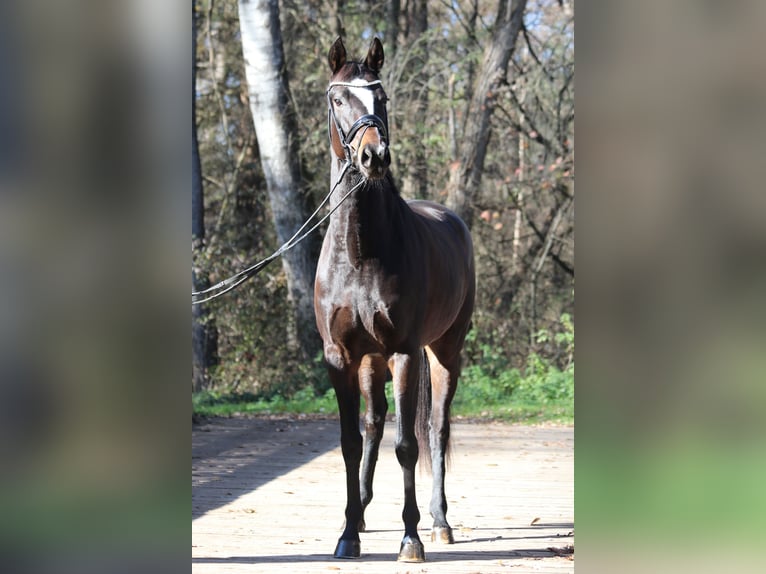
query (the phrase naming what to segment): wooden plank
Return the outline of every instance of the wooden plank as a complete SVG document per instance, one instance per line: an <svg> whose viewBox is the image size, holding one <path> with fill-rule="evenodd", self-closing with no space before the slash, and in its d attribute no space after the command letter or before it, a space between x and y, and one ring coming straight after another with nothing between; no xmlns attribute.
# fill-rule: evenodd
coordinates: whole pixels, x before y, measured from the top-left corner
<svg viewBox="0 0 766 574"><path fill-rule="evenodd" d="M331 555L342 527L345 502L344 472L336 421L240 419L214 419L193 428L192 560L194 573L233 572L359 572L369 573L574 572L572 556L558 556L547 548L561 549L573 543L573 427L454 423L452 463L447 475L448 517L454 529L456 545L439 545L430 541L430 518L427 511L432 481L424 471L417 475L417 494L422 516L420 530L425 545L427 562L419 565L395 562L402 534L401 509L403 494L401 471L393 451L394 425L387 423L374 484L374 498L365 515L370 532L362 533L362 558L351 561L336 560Z"/></svg>

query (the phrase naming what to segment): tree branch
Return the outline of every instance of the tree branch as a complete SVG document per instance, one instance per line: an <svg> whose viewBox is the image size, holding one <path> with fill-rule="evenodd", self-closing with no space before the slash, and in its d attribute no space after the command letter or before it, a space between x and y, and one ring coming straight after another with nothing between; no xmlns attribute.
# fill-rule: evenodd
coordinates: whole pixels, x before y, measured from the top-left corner
<svg viewBox="0 0 766 574"><path fill-rule="evenodd" d="M552 224L544 232L539 229L522 205L520 205L515 196L512 194L514 205L516 209L520 210L530 227L541 242L545 245L551 241L548 237ZM550 252L551 258L570 276L574 277L574 267L561 259L556 253ZM556 215L551 219L552 223L558 216L562 211L562 207L568 209L571 204L571 198L563 201L556 209ZM559 223L561 218L559 216ZM556 226L559 225L557 221Z"/></svg>

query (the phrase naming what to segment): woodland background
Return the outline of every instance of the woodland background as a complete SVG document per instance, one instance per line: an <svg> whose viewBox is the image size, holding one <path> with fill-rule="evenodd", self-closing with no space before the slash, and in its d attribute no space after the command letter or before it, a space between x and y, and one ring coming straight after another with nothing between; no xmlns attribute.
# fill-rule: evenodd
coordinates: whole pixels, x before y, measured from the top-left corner
<svg viewBox="0 0 766 574"><path fill-rule="evenodd" d="M404 198L426 198L451 205L464 217L473 231L477 268L477 305L464 356L465 376L501 382L507 373L574 372L574 14L571 0L508 0L276 1L195 0L194 7L194 117L200 172L194 186L198 217L193 232L194 283L197 288L213 284L273 252L281 244L259 150L270 143L258 141L252 116L253 87L246 80L240 19L241 9L267 11L271 22L279 22L273 48L282 53L281 78L288 102L286 130L298 167L300 205L293 206L296 213L308 215L330 189L325 90L329 75L326 55L334 39L341 35L352 59L363 59L373 35L382 38L386 59L381 73L389 104L393 174ZM288 396L307 387L321 393L327 390L318 335L297 318L284 267L277 261L237 289L194 310L193 389ZM323 229L305 247L316 263Z"/></svg>

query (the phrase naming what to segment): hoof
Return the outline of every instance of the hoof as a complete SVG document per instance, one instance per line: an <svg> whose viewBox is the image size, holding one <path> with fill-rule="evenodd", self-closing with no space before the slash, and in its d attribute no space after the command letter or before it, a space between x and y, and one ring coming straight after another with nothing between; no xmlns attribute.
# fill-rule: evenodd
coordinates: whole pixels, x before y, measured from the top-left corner
<svg viewBox="0 0 766 574"><path fill-rule="evenodd" d="M347 559L358 558L360 555L360 541L356 540L348 540L340 539L336 547L334 554L334 558Z"/></svg>
<svg viewBox="0 0 766 574"><path fill-rule="evenodd" d="M402 542L399 554L397 560L403 562L419 563L425 561L424 547L420 540L409 538L411 537L406 537Z"/></svg>
<svg viewBox="0 0 766 574"><path fill-rule="evenodd" d="M454 544L454 539L452 530L449 526L445 527L441 527L433 526L431 533L431 542L439 542L445 544Z"/></svg>

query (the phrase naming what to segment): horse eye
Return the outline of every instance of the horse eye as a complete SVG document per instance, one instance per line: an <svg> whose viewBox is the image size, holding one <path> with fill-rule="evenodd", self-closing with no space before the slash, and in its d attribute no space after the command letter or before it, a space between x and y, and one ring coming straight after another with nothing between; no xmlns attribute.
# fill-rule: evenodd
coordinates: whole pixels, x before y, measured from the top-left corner
<svg viewBox="0 0 766 574"><path fill-rule="evenodd" d="M342 106L342 102L339 98L335 98L334 100L334 104L339 107Z"/></svg>

